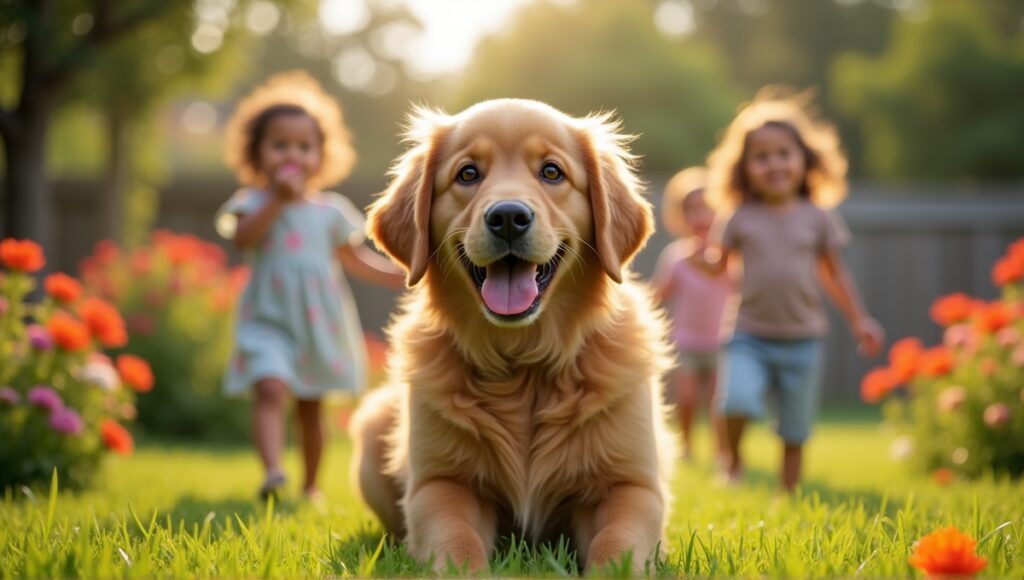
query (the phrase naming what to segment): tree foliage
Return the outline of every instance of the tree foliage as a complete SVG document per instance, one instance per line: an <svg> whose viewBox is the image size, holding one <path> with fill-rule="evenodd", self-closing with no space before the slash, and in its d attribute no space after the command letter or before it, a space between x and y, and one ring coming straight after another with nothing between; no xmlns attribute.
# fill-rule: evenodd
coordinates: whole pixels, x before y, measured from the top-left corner
<svg viewBox="0 0 1024 580"><path fill-rule="evenodd" d="M983 5L954 0L932 0L927 18L918 22L905 20L896 25L888 50L876 58L848 53L835 63L833 96L837 105L863 125L865 161L871 173L885 179L998 179L1019 178L1024 172L1024 109L1021 99L1024 94L1024 40L1019 33L1007 36Z"/></svg>
<svg viewBox="0 0 1024 580"><path fill-rule="evenodd" d="M658 33L653 25L653 4L602 0L567 4L542 1L524 8L505 32L484 42L448 102L457 110L486 98L515 97L539 99L575 116L601 110L618 110L627 132L641 135L634 145L648 171L671 173L684 165L701 164L720 130L727 124L740 98L738 90L726 79L724 62L713 47L701 42L674 41Z"/></svg>

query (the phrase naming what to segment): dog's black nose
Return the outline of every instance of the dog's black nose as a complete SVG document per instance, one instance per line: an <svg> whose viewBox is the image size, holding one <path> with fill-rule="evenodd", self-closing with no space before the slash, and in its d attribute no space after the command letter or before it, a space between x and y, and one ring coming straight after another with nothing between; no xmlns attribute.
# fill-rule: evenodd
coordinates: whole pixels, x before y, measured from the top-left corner
<svg viewBox="0 0 1024 580"><path fill-rule="evenodd" d="M517 201L503 201L497 203L487 210L484 217L489 230L498 237L504 239L510 243L521 236L529 230L534 220L534 212L524 203Z"/></svg>

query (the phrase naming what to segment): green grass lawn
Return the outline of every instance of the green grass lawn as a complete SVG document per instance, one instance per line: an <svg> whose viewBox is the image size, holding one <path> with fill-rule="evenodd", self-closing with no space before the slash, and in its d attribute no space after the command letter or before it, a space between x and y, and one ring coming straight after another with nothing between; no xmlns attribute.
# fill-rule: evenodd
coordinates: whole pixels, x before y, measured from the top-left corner
<svg viewBox="0 0 1024 580"><path fill-rule="evenodd" d="M220 449L144 445L132 458L112 457L95 487L82 493L61 492L52 501L45 491L8 490L0 508L0 577L230 576L421 575L429 571L411 560L401 548L383 542L379 527L355 498L347 478L349 446L340 438L331 445L322 483L329 500L325 514L293 498L269 510L253 498L261 476L254 453L246 448ZM809 448L804 489L794 498L777 496L778 443L763 426L752 431L745 447L751 468L747 483L738 489L717 487L705 452L694 464L679 467L667 544L661 547L662 561L651 572L659 575L824 576L910 576L918 574L906 563L915 539L939 527L954 525L981 540L978 552L990 561L983 575L1024 578L1024 484L1005 481L958 482L944 488L923 477L909 475L887 458L888 439L873 420L835 415L821 423ZM564 546L529 547L507 540L492 561L492 572L505 576L575 574L578 567ZM291 474L300 473L296 455L287 457Z"/></svg>

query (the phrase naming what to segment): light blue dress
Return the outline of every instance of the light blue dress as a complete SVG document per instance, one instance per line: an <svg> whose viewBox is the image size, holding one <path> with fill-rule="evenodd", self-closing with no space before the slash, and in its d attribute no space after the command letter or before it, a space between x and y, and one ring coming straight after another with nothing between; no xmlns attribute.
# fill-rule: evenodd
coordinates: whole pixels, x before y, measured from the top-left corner
<svg viewBox="0 0 1024 580"><path fill-rule="evenodd" d="M297 399L316 400L333 391L358 392L364 388L366 353L359 318L351 292L335 255L339 246L360 244L363 240L364 216L346 197L336 193L322 193L285 205L260 246L246 252L246 260L251 269L251 276L238 304L234 349L224 383L225 393L232 395L246 393L259 379L279 378L289 386ZM235 193L218 211L216 224L218 233L229 240L234 237L238 216L256 211L268 201L271 194L258 189L248 188Z"/></svg>

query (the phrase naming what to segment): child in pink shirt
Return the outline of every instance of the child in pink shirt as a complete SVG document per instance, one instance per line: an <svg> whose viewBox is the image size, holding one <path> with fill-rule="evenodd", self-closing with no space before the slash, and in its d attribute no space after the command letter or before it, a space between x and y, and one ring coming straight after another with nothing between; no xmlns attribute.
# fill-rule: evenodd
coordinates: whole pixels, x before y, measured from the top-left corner
<svg viewBox="0 0 1024 580"><path fill-rule="evenodd" d="M711 276L692 262L703 253L715 214L704 200L705 170L699 166L680 171L666 186L662 208L662 220L667 230L678 238L663 250L652 281L659 300L665 304L672 321L672 337L678 353L678 366L672 381L683 438L685 458L692 455L692 429L701 392L705 392L709 417L715 437L718 457L723 457L724 440L721 436L721 425L710 402L714 399L718 353L720 348L722 320L730 290L728 278L723 274Z"/></svg>

